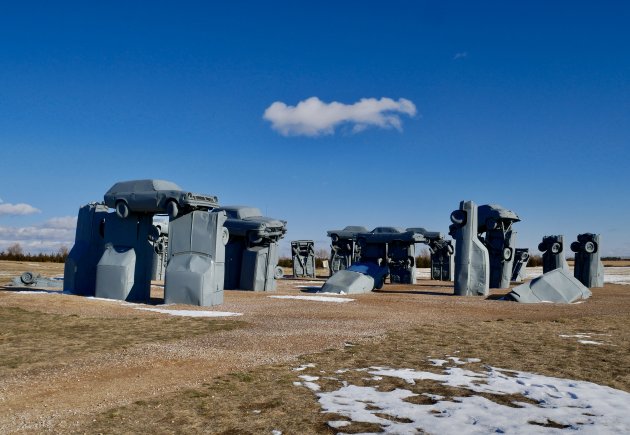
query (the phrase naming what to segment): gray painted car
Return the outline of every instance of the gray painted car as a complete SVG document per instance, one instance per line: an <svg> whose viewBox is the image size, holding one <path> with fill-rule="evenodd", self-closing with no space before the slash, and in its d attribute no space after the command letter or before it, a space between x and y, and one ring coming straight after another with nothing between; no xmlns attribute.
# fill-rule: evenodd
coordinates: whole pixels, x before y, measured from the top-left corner
<svg viewBox="0 0 630 435"><path fill-rule="evenodd" d="M104 196L104 201L107 206L115 209L119 217L126 218L130 212L141 213L167 213L170 218L176 218L181 210L191 210L195 209L208 210L218 207L218 198L214 196L193 193L182 190L178 185L170 181L150 179L144 180L135 180L119 182L113 185Z"/></svg>
<svg viewBox="0 0 630 435"><path fill-rule="evenodd" d="M223 206L213 211L225 211L227 215L227 219L224 225L229 231L231 236L240 237L245 237L251 243L256 244L265 239L276 241L283 237L286 232L286 221L262 216L261 212L258 208L246 206Z"/></svg>

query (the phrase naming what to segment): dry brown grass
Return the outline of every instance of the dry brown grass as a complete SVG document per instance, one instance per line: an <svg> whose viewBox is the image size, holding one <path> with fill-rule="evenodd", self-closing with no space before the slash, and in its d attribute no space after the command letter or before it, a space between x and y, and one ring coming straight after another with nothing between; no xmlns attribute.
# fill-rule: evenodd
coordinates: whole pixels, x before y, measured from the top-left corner
<svg viewBox="0 0 630 435"><path fill-rule="evenodd" d="M416 286L386 285L383 291L354 297L354 302L340 304L268 298L269 294L229 291L220 310L243 313L243 317L216 319L175 318L162 314L134 310L133 306L72 296L0 291L0 432L45 432L265 433L275 429L288 433L327 433L330 415L321 414L315 395L308 389L292 385L300 373L327 377L337 370L379 366L435 370L426 360L451 355L482 358L481 364L590 381L630 391L630 286L612 285L596 290L588 302L575 305L526 305L494 300L453 297L450 284L423 280ZM276 294L297 295L306 282L283 280ZM592 338L606 344L599 346L579 344L576 339L559 337L578 333L604 334ZM415 389L446 395L466 393L421 383ZM344 432L373 431L379 427L352 424ZM361 385L370 382L349 371L344 378ZM317 366L298 373L291 369L309 361ZM323 389L338 388L338 381L321 382ZM390 380L378 388L395 388L397 380ZM30 268L10 264L18 274Z"/></svg>

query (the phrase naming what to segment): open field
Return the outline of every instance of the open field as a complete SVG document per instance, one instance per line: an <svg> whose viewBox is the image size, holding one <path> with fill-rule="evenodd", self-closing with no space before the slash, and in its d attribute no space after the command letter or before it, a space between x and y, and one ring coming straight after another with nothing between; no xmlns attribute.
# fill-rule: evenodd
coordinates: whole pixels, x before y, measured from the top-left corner
<svg viewBox="0 0 630 435"><path fill-rule="evenodd" d="M213 308L170 306L164 308L235 313L239 316L192 318L142 310L151 306L85 298L53 292L0 291L0 432L52 432L110 433L127 432L183 433L207 432L216 433L335 433L334 425L346 433L377 431L388 425L353 419L335 412L322 413L322 397L346 384L387 393L409 388L417 395L407 399L407 403L430 404L436 400L422 394L446 397L472 396L466 388L419 380L414 385L394 376L370 376L365 372L371 367L421 370L438 374L443 370L429 359L468 361L464 368L478 372L489 366L591 382L630 392L630 285L608 284L603 289L593 289L593 297L584 303L563 306L551 304L526 305L495 300L507 291L494 291L491 299L453 297L450 283L422 280L415 286L387 285L381 292L344 298L348 302L279 298L269 296L309 296L308 291L321 285L322 280L281 280L277 292L270 294L226 290L224 305ZM50 276L62 274L62 264L0 262L0 284L28 269ZM503 396L481 393L485 397L511 409L511 400L532 401L521 395ZM382 412L379 418L406 424L407 419ZM152 296L159 300L162 287L155 286ZM626 268L617 268L615 276L626 276ZM563 427L555 420L547 422L547 427Z"/></svg>

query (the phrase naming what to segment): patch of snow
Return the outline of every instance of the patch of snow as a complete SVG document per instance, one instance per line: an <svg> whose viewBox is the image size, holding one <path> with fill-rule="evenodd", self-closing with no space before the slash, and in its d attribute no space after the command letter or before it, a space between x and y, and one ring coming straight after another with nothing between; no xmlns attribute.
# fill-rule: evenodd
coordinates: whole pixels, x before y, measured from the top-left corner
<svg viewBox="0 0 630 435"><path fill-rule="evenodd" d="M336 420L332 421L328 421L327 424L330 427L334 429L338 429L349 425L352 423L350 421L340 420Z"/></svg>
<svg viewBox="0 0 630 435"><path fill-rule="evenodd" d="M590 338L591 336L592 335L582 334L575 334L571 335L562 334L558 335L563 338Z"/></svg>
<svg viewBox="0 0 630 435"><path fill-rule="evenodd" d="M334 392L316 392L323 412L335 413L349 418L354 422L374 423L380 425L385 433L403 434L424 431L430 433L474 433L478 434L497 433L523 434L538 433L559 433L581 431L588 433L630 433L630 393L587 382L551 377L530 373L488 367L485 372L474 372L451 366L441 374L404 369L381 368L369 370L370 374L400 378L412 384L416 380L433 380L447 386L462 388L478 393L485 393L493 395L519 394L537 403L517 401L513 402L516 407L502 405L482 396L456 397L448 400L441 396L422 394L438 402L430 405L413 404L404 400L418 395L406 389L396 389L392 391L381 391L373 387L363 387L346 384ZM333 428L348 426L340 420L336 419L329 422L329 426ZM551 422L567 427L564 429L545 426Z"/></svg>
<svg viewBox="0 0 630 435"><path fill-rule="evenodd" d="M293 384L295 386L302 386L302 383L297 381L294 381Z"/></svg>
<svg viewBox="0 0 630 435"><path fill-rule="evenodd" d="M307 363L309 364L305 364L293 369L293 371L302 371L308 368L312 368L315 367L315 364L311 363Z"/></svg>
<svg viewBox="0 0 630 435"><path fill-rule="evenodd" d="M333 297L321 296L302 296L280 295L273 296L268 296L269 298L286 299L293 299L313 301L324 302L345 303L349 302L354 301L354 299L346 298Z"/></svg>
<svg viewBox="0 0 630 435"><path fill-rule="evenodd" d="M271 435L282 435L282 431L274 429L274 431L273 429L271 433L273 434Z"/></svg>
<svg viewBox="0 0 630 435"><path fill-rule="evenodd" d="M598 345L602 345L606 343L600 342L589 340L584 340L580 339L582 340L578 340L579 343L584 344Z"/></svg>
<svg viewBox="0 0 630 435"><path fill-rule="evenodd" d="M298 376L298 377L306 381L312 382L313 381L319 380L319 377L317 376L303 375Z"/></svg>
<svg viewBox="0 0 630 435"><path fill-rule="evenodd" d="M261 412L261 410L253 410L252 413L256 414L260 414Z"/></svg>
<svg viewBox="0 0 630 435"><path fill-rule="evenodd" d="M317 384L313 382L303 382L302 385L310 389L311 390L316 392L320 390L320 386Z"/></svg>
<svg viewBox="0 0 630 435"><path fill-rule="evenodd" d="M210 311L188 310L175 310L156 308L146 308L138 307L133 309L139 310L155 312L167 314L175 316L194 317L220 317L237 316L241 316L241 313L237 313L216 311Z"/></svg>
<svg viewBox="0 0 630 435"><path fill-rule="evenodd" d="M449 361L442 359L429 359L430 363L434 366L441 367Z"/></svg>

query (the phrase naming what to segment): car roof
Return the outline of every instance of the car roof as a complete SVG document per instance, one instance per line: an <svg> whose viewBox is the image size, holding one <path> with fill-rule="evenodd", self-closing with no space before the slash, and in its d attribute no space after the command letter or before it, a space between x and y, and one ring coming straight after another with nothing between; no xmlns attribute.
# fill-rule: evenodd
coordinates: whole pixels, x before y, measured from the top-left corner
<svg viewBox="0 0 630 435"><path fill-rule="evenodd" d="M182 189L176 184L170 181L154 179L145 179L141 180L133 180L118 182L108 191L113 192L141 192L146 191L169 190L176 190L181 191Z"/></svg>

